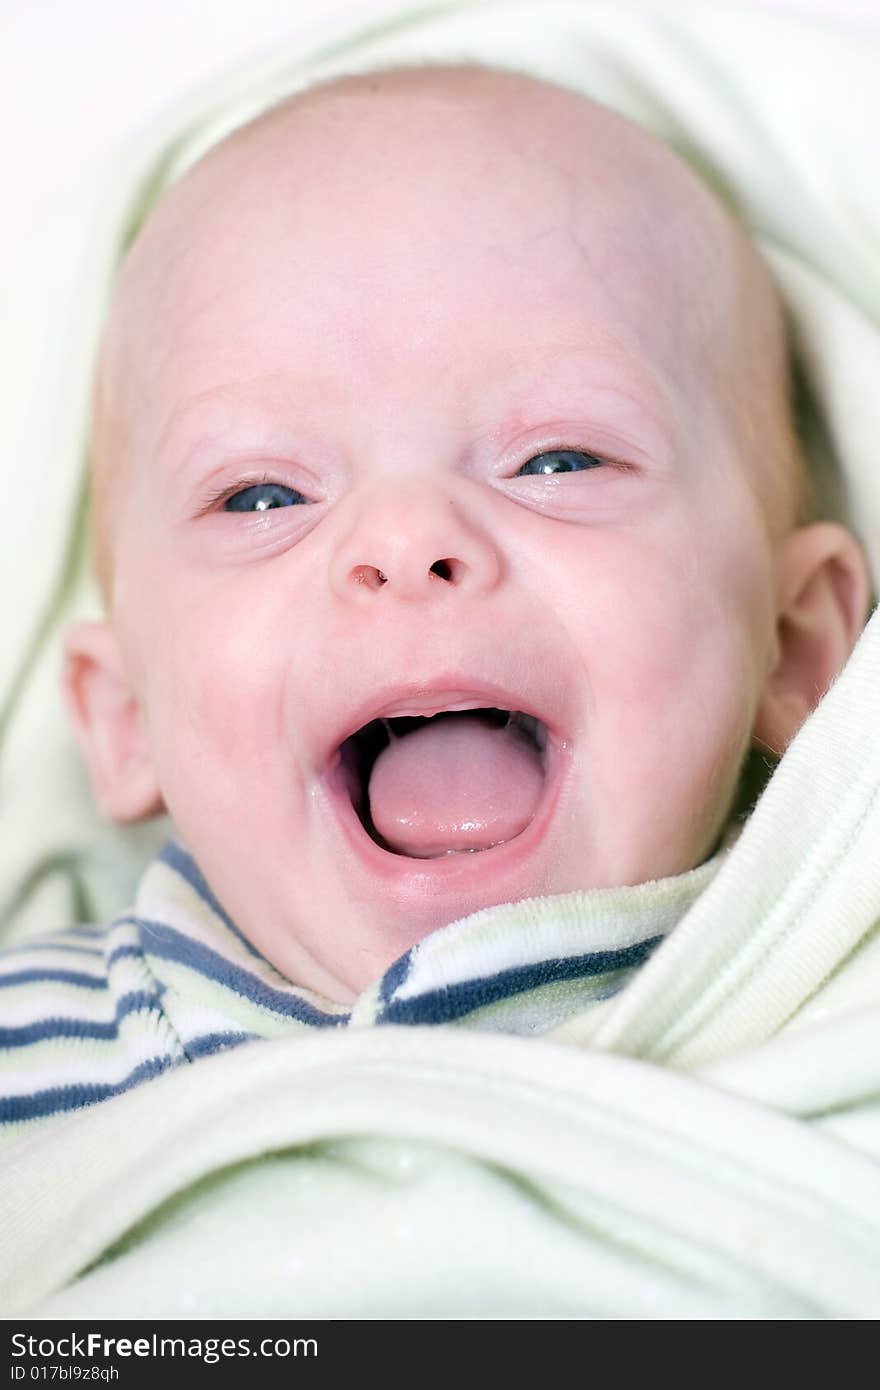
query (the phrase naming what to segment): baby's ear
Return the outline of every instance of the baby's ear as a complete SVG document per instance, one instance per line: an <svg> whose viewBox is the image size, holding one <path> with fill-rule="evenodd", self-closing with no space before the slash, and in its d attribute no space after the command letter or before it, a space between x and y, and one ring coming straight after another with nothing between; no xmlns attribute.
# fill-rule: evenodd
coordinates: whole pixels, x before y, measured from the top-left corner
<svg viewBox="0 0 880 1390"><path fill-rule="evenodd" d="M127 680L116 638L110 625L103 621L80 621L68 628L64 643L63 693L89 773L94 795L102 814L117 822L137 821L159 813L165 809L152 765L138 702Z"/></svg>
<svg viewBox="0 0 880 1390"><path fill-rule="evenodd" d="M783 541L780 554L775 663L769 672L753 727L753 741L781 755L845 664L864 626L870 600L870 578L862 549L851 533L837 523L819 522L796 530Z"/></svg>

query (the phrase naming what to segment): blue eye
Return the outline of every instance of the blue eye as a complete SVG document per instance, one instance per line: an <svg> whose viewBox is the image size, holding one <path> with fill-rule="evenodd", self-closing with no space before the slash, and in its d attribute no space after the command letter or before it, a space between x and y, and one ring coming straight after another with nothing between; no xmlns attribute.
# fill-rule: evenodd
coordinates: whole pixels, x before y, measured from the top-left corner
<svg viewBox="0 0 880 1390"><path fill-rule="evenodd" d="M243 512L259 512L275 508L305 503L307 499L293 489L274 483L260 483L248 487L227 498L224 503L224 510Z"/></svg>
<svg viewBox="0 0 880 1390"><path fill-rule="evenodd" d="M549 450L536 456L523 465L515 476L537 475L546 475L579 471L604 466L602 460L586 452L569 450Z"/></svg>

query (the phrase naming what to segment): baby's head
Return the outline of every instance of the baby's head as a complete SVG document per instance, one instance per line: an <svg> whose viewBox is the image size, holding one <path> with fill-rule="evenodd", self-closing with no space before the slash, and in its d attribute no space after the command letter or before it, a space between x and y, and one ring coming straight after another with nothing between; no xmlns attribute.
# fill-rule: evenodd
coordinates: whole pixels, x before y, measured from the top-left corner
<svg viewBox="0 0 880 1390"><path fill-rule="evenodd" d="M806 522L804 474L790 416L784 328L766 269L730 215L676 156L627 122L577 95L519 76L466 67L382 73L327 85L279 106L216 147L167 194L136 241L119 279L99 372L95 436L97 540L108 622L77 625L69 634L66 687L100 805L118 821L167 810L223 906L260 951L295 982L347 999L429 931L481 907L541 894L641 882L688 870L710 855L726 823L749 747L782 751L846 660L866 615L869 582L858 545L841 525Z"/></svg>

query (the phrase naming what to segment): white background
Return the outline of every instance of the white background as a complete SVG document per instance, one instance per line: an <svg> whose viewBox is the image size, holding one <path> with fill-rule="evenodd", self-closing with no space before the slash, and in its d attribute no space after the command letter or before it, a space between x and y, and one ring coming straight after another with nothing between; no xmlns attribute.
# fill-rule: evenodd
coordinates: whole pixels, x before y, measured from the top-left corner
<svg viewBox="0 0 880 1390"><path fill-rule="evenodd" d="M339 19L366 20L395 8L391 0L203 0L0 0L0 162L4 191L0 221L0 279L16 247L36 221L47 214L64 189L90 163L186 91L238 62L299 34L308 35ZM766 7L830 14L837 20L880 31L880 0L751 0Z"/></svg>

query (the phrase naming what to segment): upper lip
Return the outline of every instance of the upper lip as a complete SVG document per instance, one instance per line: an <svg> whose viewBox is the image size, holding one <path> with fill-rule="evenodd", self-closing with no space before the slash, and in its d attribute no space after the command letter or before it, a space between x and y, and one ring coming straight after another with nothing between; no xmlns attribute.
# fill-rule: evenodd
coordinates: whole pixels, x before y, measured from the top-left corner
<svg viewBox="0 0 880 1390"><path fill-rule="evenodd" d="M411 715L427 717L444 711L495 707L529 714L542 721L547 727L550 740L559 741L571 732L571 712L564 685L545 670L538 670L530 677L499 682L455 670L379 686L358 696L333 725L323 751L322 766L330 764L343 742L373 720Z"/></svg>

